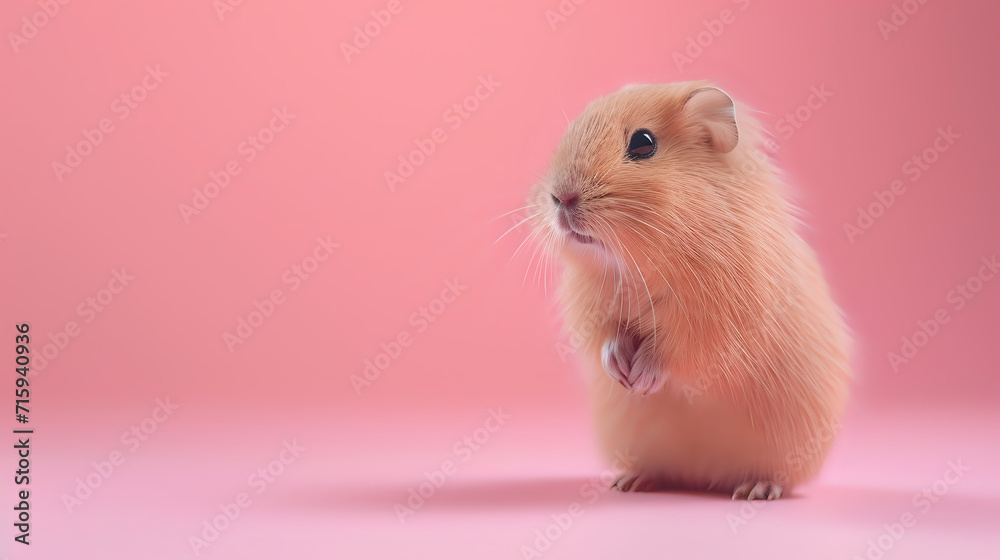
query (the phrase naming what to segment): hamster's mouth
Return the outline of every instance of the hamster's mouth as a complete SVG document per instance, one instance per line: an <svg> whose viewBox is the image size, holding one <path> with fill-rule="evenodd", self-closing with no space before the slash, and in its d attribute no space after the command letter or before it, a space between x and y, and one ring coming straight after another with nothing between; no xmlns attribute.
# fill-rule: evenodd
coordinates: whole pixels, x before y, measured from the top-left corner
<svg viewBox="0 0 1000 560"><path fill-rule="evenodd" d="M597 241L595 239L589 236L580 233L574 230L570 230L568 233L568 237L580 243L585 244L595 243Z"/></svg>
<svg viewBox="0 0 1000 560"><path fill-rule="evenodd" d="M570 239L582 244L588 244L597 243L596 239L580 231L574 223L575 220L571 220L565 213L560 212L558 215L559 229Z"/></svg>

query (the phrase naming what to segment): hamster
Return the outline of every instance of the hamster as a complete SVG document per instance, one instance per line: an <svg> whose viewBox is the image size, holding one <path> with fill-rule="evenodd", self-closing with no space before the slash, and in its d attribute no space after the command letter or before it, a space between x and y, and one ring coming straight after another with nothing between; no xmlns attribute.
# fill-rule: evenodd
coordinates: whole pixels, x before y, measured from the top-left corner
<svg viewBox="0 0 1000 560"><path fill-rule="evenodd" d="M587 368L590 402L599 446L606 459L628 457L628 466L614 485L621 491L676 489L724 492L736 499L775 499L817 473L836 434L848 394L850 337L813 252L796 231L798 221L775 169L759 148L764 136L761 126L723 91L703 81L670 84L632 86L592 102L569 126L544 177L530 190L534 232L562 263L560 300L566 324L574 332L591 333L581 348Z"/></svg>

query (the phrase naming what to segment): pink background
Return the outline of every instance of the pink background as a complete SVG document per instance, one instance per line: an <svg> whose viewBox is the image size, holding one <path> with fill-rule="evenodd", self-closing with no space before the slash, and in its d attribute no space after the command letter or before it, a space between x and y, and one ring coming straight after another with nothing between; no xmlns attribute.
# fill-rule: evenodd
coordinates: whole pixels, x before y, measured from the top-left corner
<svg viewBox="0 0 1000 560"><path fill-rule="evenodd" d="M998 549L997 350L1000 280L970 281L976 292L959 310L952 291L1000 251L1000 193L996 187L998 6L985 2L926 2L885 38L878 23L917 2L767 1L563 3L564 19L548 21L560 2L406 2L361 50L347 57L342 50L388 1L335 4L245 2L220 16L211 1L154 6L135 2L67 3L53 17L35 15L54 2L6 2L1 9L3 102L0 310L0 358L14 362L14 323L32 324L32 547L10 544L14 485L5 473L0 554L19 558L195 558L188 540L292 440L306 448L200 556L216 558L516 558L604 467L595 459L577 366L557 351L567 340L551 302L553 275L537 275L531 247L511 259L528 232L522 226L494 243L509 227L567 124L589 101L629 83L709 79L759 110L779 143L775 157L796 189L811 241L857 337L857 382L844 430L821 478L786 500L749 511L719 498L691 495L601 495L542 555L553 558L682 557L852 558L908 511L918 518L884 557L985 557ZM512 417L403 525L392 508L455 453L452 445L480 429L496 406ZM276 289L282 303L231 353L223 337ZM119 438L167 397L180 407L133 451ZM232 160L240 172L187 224L180 209ZM63 499L117 449L126 460L69 513ZM926 514L911 502L960 459L970 468ZM350 380L402 334L409 343L359 395ZM942 308L946 318L906 364L891 367L889 356ZM959 136L916 181L906 165L948 127ZM435 133L434 152L392 189L384 175ZM113 126L70 173L53 170L104 118ZM906 189L857 236L844 233L897 179ZM284 109L293 116L250 161L244 142ZM314 253L319 236L339 245L298 285L284 281ZM134 278L99 313L85 308L122 268ZM475 110L458 120L453 109L485 83ZM454 279L464 287L451 303L433 302ZM421 330L411 316L429 305L435 320ZM807 108L814 88L833 92L825 102ZM700 38L703 45L682 65L675 58ZM0 469L12 471L17 457L7 448ZM121 95L142 97L126 112ZM790 130L786 113L806 119ZM730 514L748 522L733 532Z"/></svg>

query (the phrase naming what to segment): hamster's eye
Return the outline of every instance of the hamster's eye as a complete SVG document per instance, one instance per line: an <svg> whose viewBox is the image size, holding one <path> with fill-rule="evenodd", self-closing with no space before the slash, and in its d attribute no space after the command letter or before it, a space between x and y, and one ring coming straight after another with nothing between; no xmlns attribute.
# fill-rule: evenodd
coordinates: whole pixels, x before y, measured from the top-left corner
<svg viewBox="0 0 1000 560"><path fill-rule="evenodd" d="M652 156L656 151L657 146L655 138L649 130L645 129L640 129L633 133L629 142L627 155L629 159L633 160L640 159L646 159Z"/></svg>

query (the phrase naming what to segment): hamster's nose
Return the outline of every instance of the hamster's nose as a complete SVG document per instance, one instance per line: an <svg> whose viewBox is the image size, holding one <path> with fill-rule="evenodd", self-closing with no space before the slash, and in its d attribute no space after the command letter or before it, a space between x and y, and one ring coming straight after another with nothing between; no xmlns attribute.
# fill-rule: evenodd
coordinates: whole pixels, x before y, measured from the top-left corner
<svg viewBox="0 0 1000 560"><path fill-rule="evenodd" d="M575 193L565 194L560 196L553 194L552 197L557 206L567 207L565 208L570 209L576 206L579 199L579 195Z"/></svg>

